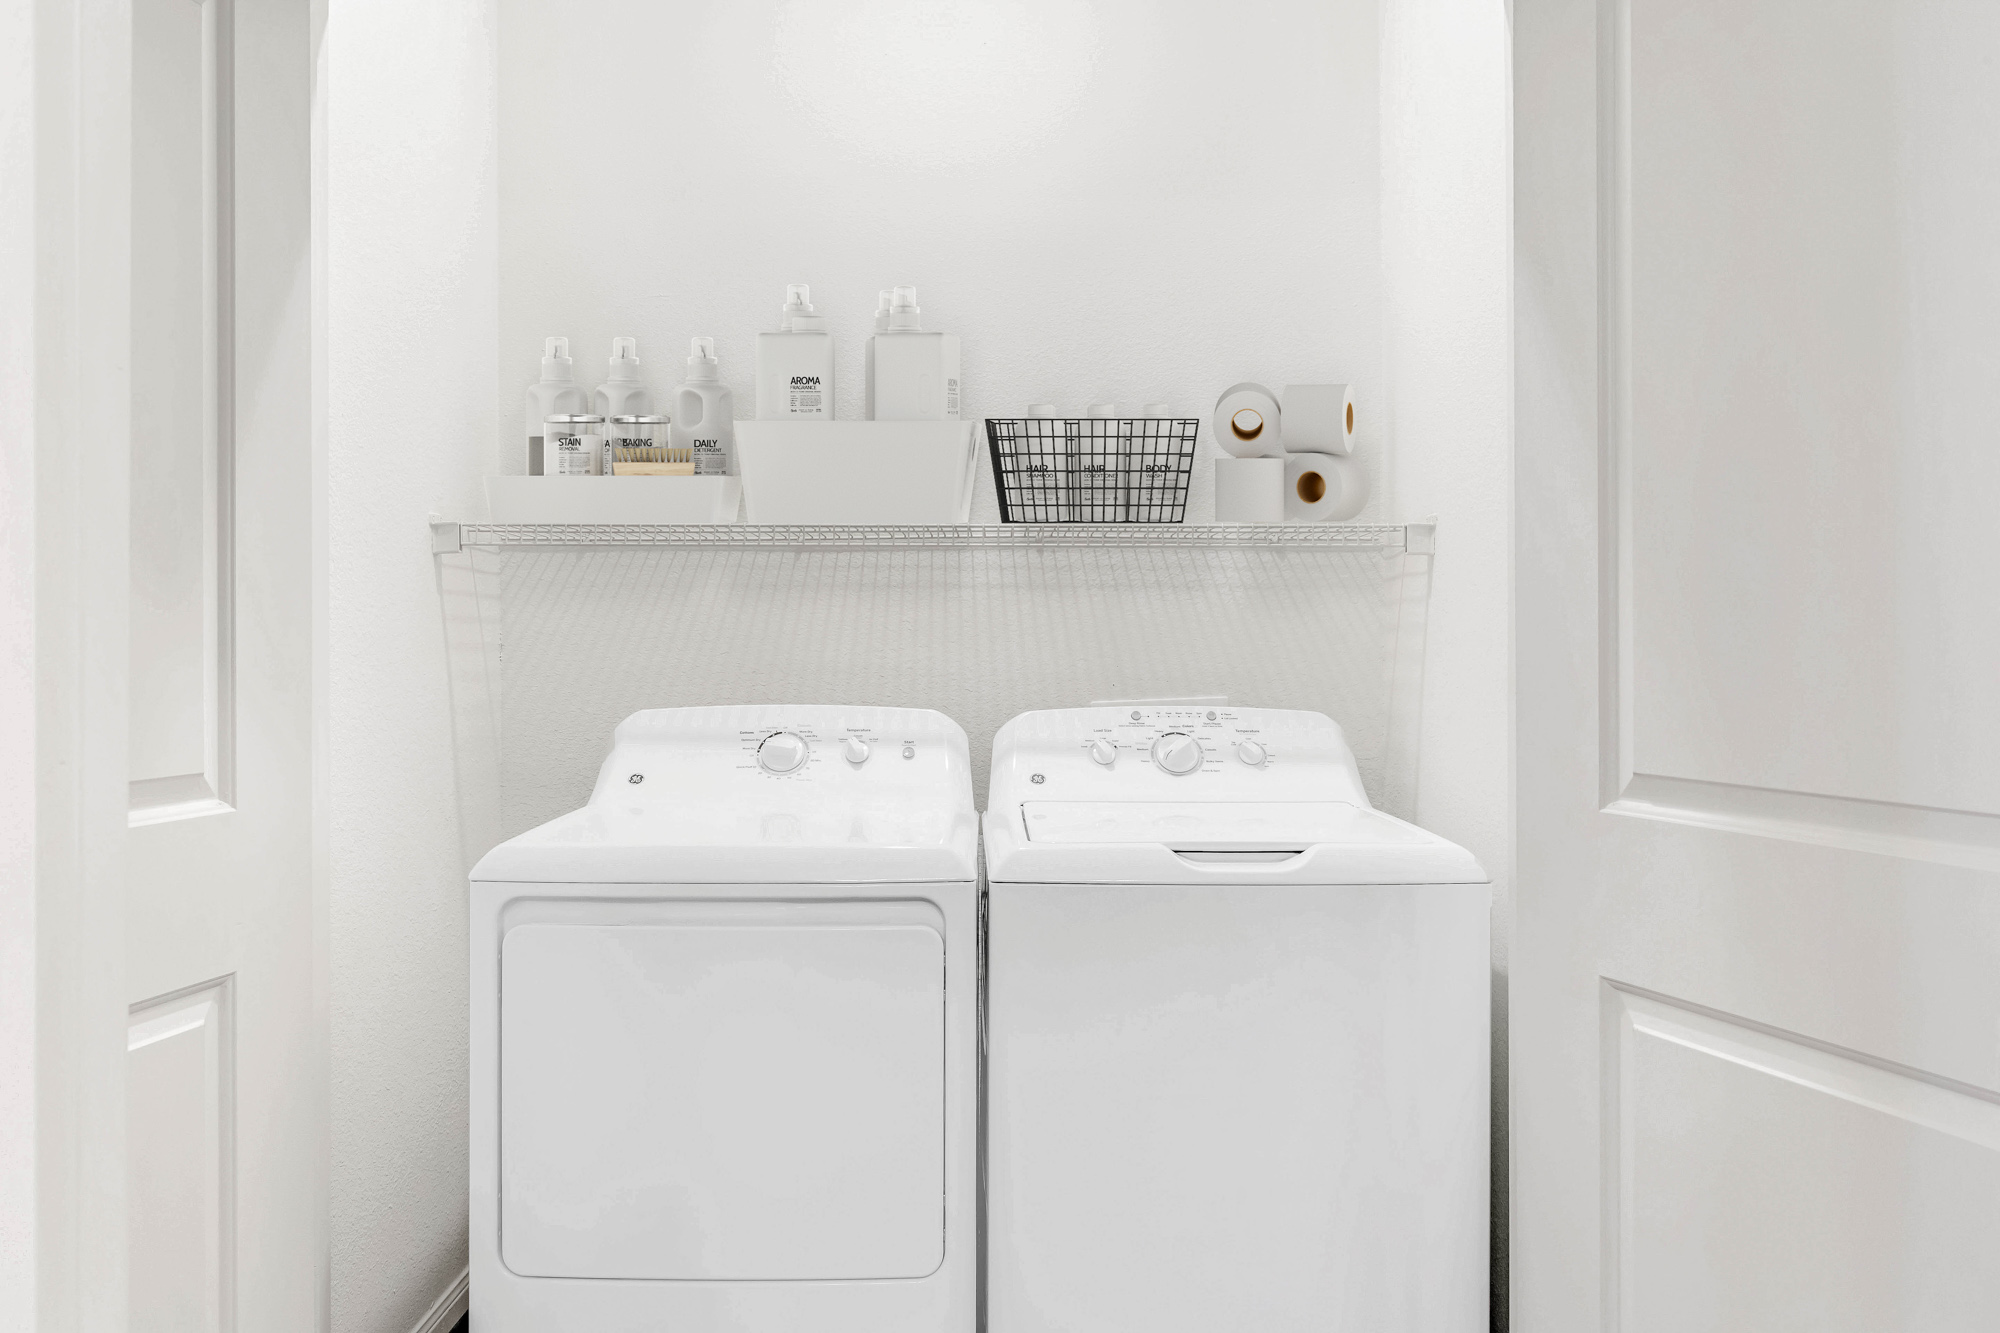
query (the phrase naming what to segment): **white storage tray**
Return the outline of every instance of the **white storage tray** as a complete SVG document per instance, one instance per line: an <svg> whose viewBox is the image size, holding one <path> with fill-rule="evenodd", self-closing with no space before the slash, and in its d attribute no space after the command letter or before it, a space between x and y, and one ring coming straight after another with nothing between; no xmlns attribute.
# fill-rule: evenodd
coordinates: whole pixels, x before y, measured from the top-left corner
<svg viewBox="0 0 2000 1333"><path fill-rule="evenodd" d="M485 479L491 521L498 524L674 524L734 523L737 513L742 479L732 476L660 477L598 477L496 476Z"/></svg>
<svg viewBox="0 0 2000 1333"><path fill-rule="evenodd" d="M737 421L736 452L744 486L748 521L754 524L955 524L968 522L976 464L972 420L935 422Z"/></svg>

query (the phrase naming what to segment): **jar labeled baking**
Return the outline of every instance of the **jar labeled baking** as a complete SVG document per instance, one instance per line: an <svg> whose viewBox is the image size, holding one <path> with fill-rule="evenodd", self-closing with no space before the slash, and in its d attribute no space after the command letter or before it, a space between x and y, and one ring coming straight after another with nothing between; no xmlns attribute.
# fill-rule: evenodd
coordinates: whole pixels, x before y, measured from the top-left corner
<svg viewBox="0 0 2000 1333"><path fill-rule="evenodd" d="M670 417L663 415L621 415L610 418L606 434L605 472L614 475L693 475L694 466L686 449L675 450L670 444Z"/></svg>
<svg viewBox="0 0 2000 1333"><path fill-rule="evenodd" d="M605 420L602 416L586 414L556 414L545 419L544 476L586 476L599 474L604 443Z"/></svg>

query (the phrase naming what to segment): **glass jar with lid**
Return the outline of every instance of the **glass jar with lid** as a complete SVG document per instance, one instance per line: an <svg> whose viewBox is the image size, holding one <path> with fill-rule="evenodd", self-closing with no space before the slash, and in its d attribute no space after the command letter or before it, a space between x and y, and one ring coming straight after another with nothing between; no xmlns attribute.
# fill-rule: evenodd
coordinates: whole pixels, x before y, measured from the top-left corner
<svg viewBox="0 0 2000 1333"><path fill-rule="evenodd" d="M602 416L587 414L556 414L545 418L544 476L598 476L602 461L605 420Z"/></svg>

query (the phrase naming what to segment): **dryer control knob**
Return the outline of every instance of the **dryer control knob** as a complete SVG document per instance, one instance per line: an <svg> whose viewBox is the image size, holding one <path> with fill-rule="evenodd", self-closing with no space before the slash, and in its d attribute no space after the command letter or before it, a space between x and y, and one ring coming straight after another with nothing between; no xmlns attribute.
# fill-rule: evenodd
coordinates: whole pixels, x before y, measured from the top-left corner
<svg viewBox="0 0 2000 1333"><path fill-rule="evenodd" d="M1153 761L1165 772L1177 776L1190 774L1199 768L1204 758L1199 742L1191 736L1180 733L1168 733L1158 738L1152 748Z"/></svg>
<svg viewBox="0 0 2000 1333"><path fill-rule="evenodd" d="M1099 765L1109 767L1115 762L1117 755L1117 748L1112 742L1099 738L1091 741L1088 747L1089 757Z"/></svg>
<svg viewBox="0 0 2000 1333"><path fill-rule="evenodd" d="M1269 756L1264 746L1254 740L1242 740L1236 747L1236 755L1242 763L1255 767L1263 766Z"/></svg>
<svg viewBox="0 0 2000 1333"><path fill-rule="evenodd" d="M868 744L859 737L849 736L843 744L843 755L849 763L857 766L866 762L870 756L871 750Z"/></svg>
<svg viewBox="0 0 2000 1333"><path fill-rule="evenodd" d="M798 734L780 731L765 739L757 751L757 761L760 767L769 773L782 774L794 772L804 764L809 752L807 744Z"/></svg>

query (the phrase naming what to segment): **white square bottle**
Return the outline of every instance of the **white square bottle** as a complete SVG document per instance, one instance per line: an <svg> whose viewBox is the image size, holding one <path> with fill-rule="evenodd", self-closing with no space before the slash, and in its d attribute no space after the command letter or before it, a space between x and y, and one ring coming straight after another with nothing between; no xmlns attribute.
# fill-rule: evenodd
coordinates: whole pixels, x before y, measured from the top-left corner
<svg viewBox="0 0 2000 1333"><path fill-rule="evenodd" d="M960 343L957 335L923 331L914 286L893 288L887 331L871 338L869 402L874 420L958 420L961 415L960 370Z"/></svg>
<svg viewBox="0 0 2000 1333"><path fill-rule="evenodd" d="M815 313L807 285L792 285L787 288L779 332L758 334L756 353L757 420L834 419L834 348L832 335L826 331L826 318Z"/></svg>

